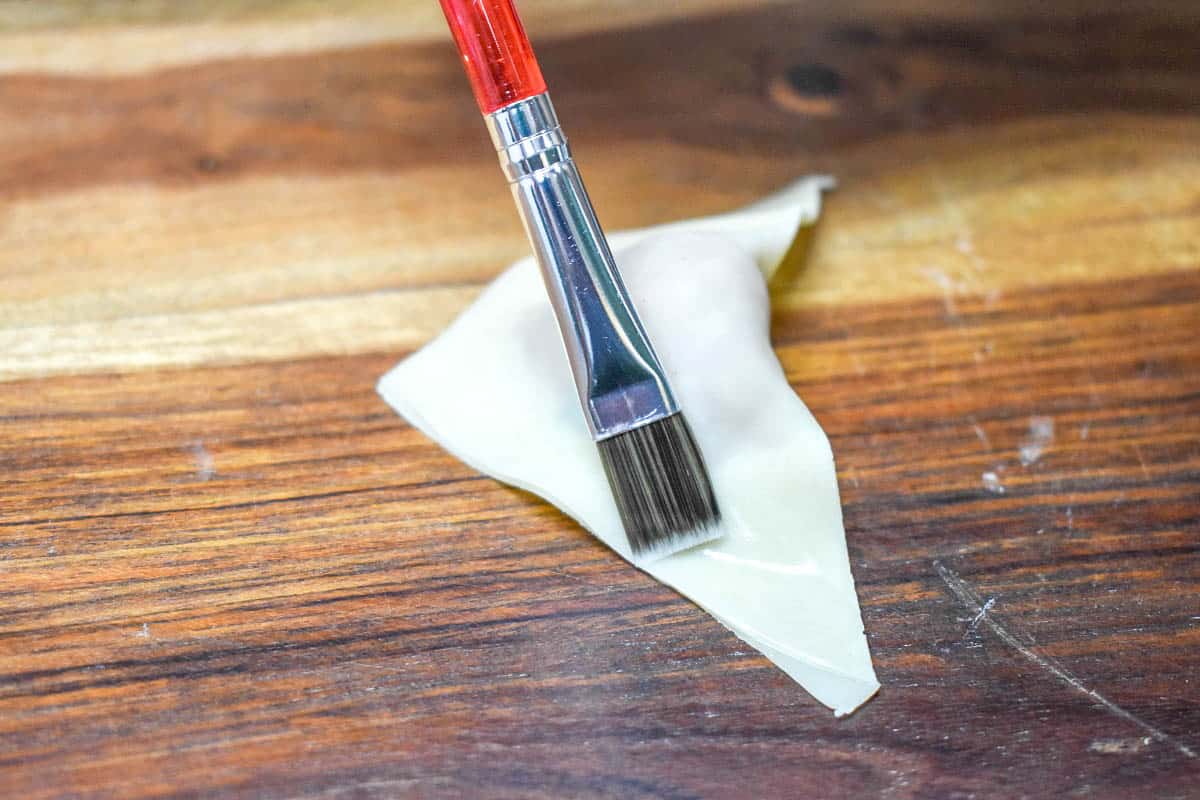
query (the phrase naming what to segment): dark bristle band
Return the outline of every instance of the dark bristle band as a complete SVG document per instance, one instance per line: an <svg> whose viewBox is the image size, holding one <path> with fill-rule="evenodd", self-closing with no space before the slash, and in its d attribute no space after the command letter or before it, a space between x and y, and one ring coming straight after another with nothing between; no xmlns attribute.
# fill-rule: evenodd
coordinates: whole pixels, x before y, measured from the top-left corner
<svg viewBox="0 0 1200 800"><path fill-rule="evenodd" d="M714 536L720 521L720 512L700 451L682 414L676 414L598 442L599 452L634 555L660 551L666 554Z"/></svg>

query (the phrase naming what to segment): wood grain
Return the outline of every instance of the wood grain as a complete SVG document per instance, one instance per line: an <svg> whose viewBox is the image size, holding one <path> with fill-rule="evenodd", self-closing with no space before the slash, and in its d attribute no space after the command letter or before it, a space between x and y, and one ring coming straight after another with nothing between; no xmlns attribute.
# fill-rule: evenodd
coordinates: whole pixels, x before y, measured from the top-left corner
<svg viewBox="0 0 1200 800"><path fill-rule="evenodd" d="M472 473L392 415L372 391L378 375L447 322L523 245L453 57L419 30L362 43L322 27L370 21L383 4L365 0L328 11L307 3L53 4L2 4L0 97L0 756L0 784L6 797L901 797L1195 797L1200 780L1200 626L1200 228L1198 11L1171 4L993 4L952 11L924 2L750 8L700 3L652 24L635 10L585 29L556 29L541 50L606 224L625 227L732 208L813 169L839 176L804 270L777 293L772 333L788 377L832 436L853 567L883 691L855 716L839 722L705 614L621 562L546 504ZM201 37L185 64L151 52L103 54L115 41L148 31ZM38 37L64 33L80 59L36 59ZM313 39L273 51L263 32L307 25ZM204 53L205 44L236 28L235 47Z"/></svg>
<svg viewBox="0 0 1200 800"><path fill-rule="evenodd" d="M784 301L790 304L1000 291L1042 280L1077 280L1189 268L1200 255L1195 231L1200 141L1190 110L1200 105L1200 63L1173 23L1112 14L1085 31L1099 54L1069 73L1060 45L1078 25L1051 19L1044 37L1023 35L1031 23L878 23L870 35L790 6L599 37L551 41L542 51L603 219L613 229L720 211L751 201L806 171L831 171L848 189L831 199L841 222L823 235L805 278ZM125 78L80 79L29 75L0 81L0 159L7 224L0 227L0 248L10 266L0 273L0 378L410 348L428 339L474 296L477 287L526 250L502 182L480 181L494 160L451 49L441 43L216 63ZM771 88L792 65L824 61L847 77L842 113L819 117L797 114L780 105ZM1125 52L1125 30L1136 31L1146 49ZM643 75L680 75L675 81L646 81ZM673 40L693 43L689 48L655 46Z"/></svg>
<svg viewBox="0 0 1200 800"><path fill-rule="evenodd" d="M21 0L0 0L0 73L34 71L73 75L132 74L171 65L197 64L205 61L331 50L386 42L449 41L439 4L417 0L343 0L335 4L313 0L139 0L135 4L118 0L61 0L34 4ZM611 2L599 7L590 0L522 0L521 15L537 38L568 35L764 5L772 0L675 0L670 3Z"/></svg>

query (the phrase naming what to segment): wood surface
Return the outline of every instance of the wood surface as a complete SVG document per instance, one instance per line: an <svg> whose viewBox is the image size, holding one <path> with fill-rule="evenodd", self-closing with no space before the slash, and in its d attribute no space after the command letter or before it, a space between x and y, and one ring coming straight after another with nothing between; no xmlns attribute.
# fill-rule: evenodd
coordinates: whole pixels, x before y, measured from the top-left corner
<svg viewBox="0 0 1200 800"><path fill-rule="evenodd" d="M803 270L776 293L773 335L789 378L830 434L838 465L851 560L883 691L855 715L840 721L706 614L617 559L547 504L471 472L394 416L373 393L377 376L448 322L525 245L456 61L426 2L0 2L0 700L0 795L17 798L758 797L1200 797L1200 39L1200 9L1189 3L977 3L964 10L929 2L810 4L528 2L527 20L605 224L617 229L733 208L812 170L839 177Z"/></svg>

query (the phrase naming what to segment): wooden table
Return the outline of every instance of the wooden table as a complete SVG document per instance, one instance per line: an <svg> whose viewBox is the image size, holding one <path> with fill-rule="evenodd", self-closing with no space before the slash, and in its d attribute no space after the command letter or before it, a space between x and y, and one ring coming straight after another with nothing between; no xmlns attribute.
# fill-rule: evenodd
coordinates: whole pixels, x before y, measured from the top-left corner
<svg viewBox="0 0 1200 800"><path fill-rule="evenodd" d="M526 1L523 7L604 222L613 229L729 209L815 170L839 176L805 269L778 292L773 335L791 381L832 436L852 561L882 693L841 722L703 612L621 562L544 502L476 475L396 418L372 391L377 376L448 322L525 245L433 0L344 2L31 3L0 1L0 783L5 797L586 797L1200 797L1200 8L1193 3L865 2L774 6L715 0L671 4Z"/></svg>

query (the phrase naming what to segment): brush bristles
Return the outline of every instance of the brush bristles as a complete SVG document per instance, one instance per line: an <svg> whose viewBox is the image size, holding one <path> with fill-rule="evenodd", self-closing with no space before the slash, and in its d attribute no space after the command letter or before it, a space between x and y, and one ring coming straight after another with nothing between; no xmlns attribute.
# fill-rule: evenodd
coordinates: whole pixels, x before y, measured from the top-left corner
<svg viewBox="0 0 1200 800"><path fill-rule="evenodd" d="M599 451L633 554L644 559L655 559L719 537L721 516L701 454L682 414L676 414L598 442Z"/></svg>

